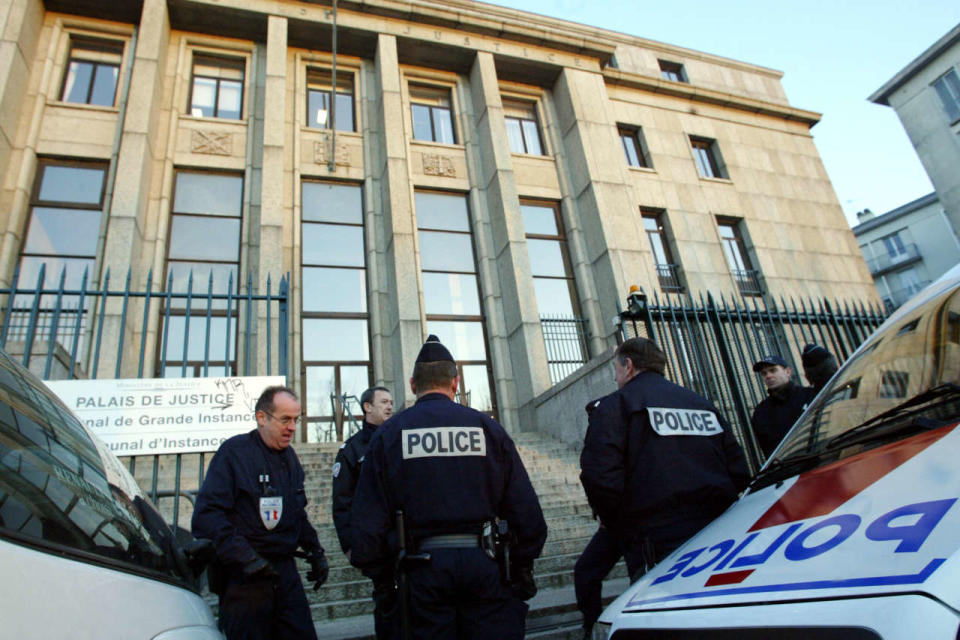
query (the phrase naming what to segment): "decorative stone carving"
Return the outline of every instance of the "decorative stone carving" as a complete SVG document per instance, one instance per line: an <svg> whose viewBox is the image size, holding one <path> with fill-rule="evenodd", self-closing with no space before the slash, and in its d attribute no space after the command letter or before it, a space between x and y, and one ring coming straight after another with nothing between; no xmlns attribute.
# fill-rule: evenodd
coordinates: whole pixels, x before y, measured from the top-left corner
<svg viewBox="0 0 960 640"><path fill-rule="evenodd" d="M232 134L228 132L208 132L200 130L193 130L191 133L191 152L198 153L229 156L232 155Z"/></svg>
<svg viewBox="0 0 960 640"><path fill-rule="evenodd" d="M456 169L451 159L447 157L437 154L422 154L422 165L424 174L428 175L448 177L456 177Z"/></svg>
<svg viewBox="0 0 960 640"><path fill-rule="evenodd" d="M322 134L322 140L314 142L314 162L317 164L327 164L330 147L330 139L329 134ZM348 167L351 165L348 147L341 143L336 143L335 165L340 166Z"/></svg>

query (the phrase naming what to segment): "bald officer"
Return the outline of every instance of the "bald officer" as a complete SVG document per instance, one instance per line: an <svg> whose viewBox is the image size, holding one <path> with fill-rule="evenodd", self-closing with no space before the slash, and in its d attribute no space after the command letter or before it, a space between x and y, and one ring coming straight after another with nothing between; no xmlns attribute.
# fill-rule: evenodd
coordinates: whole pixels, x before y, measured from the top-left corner
<svg viewBox="0 0 960 640"><path fill-rule="evenodd" d="M630 576L634 580L726 509L750 480L742 450L725 419L707 399L664 378L665 354L654 342L644 338L631 338L618 347L614 356L614 370L618 391L588 405L588 428L581 456L581 480L590 504L605 528L614 536L626 561Z"/></svg>
<svg viewBox="0 0 960 640"><path fill-rule="evenodd" d="M500 424L485 414L453 402L459 385L458 369L449 351L432 334L419 353L410 383L417 400L412 407L392 417L374 432L361 472L351 511L352 539L351 562L371 575L391 573L398 550L395 512L403 510L408 552L430 553L430 560L411 567L407 574L411 630L413 638L523 638L527 606L523 601L535 595L532 567L545 542L547 530L539 502L513 442ZM506 520L516 539L511 549L511 583L506 583L499 564L481 546L481 530L495 518Z"/></svg>

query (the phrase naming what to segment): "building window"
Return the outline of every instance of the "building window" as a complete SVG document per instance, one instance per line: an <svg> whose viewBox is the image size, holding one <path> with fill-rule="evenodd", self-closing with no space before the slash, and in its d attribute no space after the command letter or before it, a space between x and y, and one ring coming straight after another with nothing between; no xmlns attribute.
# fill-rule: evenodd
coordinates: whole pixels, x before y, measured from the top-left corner
<svg viewBox="0 0 960 640"><path fill-rule="evenodd" d="M649 154L644 136L641 128L624 125L618 125L618 131L628 165L634 167L652 168L649 158Z"/></svg>
<svg viewBox="0 0 960 640"><path fill-rule="evenodd" d="M573 272L558 206L554 203L543 203L523 201L520 205L538 310L545 342L551 379L553 383L558 382L578 368L587 360L587 350L581 313L579 308Z"/></svg>
<svg viewBox="0 0 960 640"><path fill-rule="evenodd" d="M720 218L717 222L724 253L733 277L738 286L740 292L744 295L761 295L762 291L759 282L758 273L752 266L740 229L741 221L727 218Z"/></svg>
<svg viewBox="0 0 960 640"><path fill-rule="evenodd" d="M474 255L470 219L466 197L458 194L416 191L415 199L422 279L428 334L436 334L457 359L461 382L457 397L458 402L494 416L496 406L481 304L481 294Z"/></svg>
<svg viewBox="0 0 960 640"><path fill-rule="evenodd" d="M955 70L953 68L933 83L935 89L942 102L951 123L954 123L960 120L960 78Z"/></svg>
<svg viewBox="0 0 960 640"><path fill-rule="evenodd" d="M641 208L642 221L650 246L661 289L665 292L679 293L683 291L683 287L680 282L679 267L672 257L665 231L663 222L665 214L662 210Z"/></svg>
<svg viewBox="0 0 960 640"><path fill-rule="evenodd" d="M58 288L63 275L65 290L81 290L85 275L87 287L95 286L93 270L101 227L105 180L107 169L106 163L40 160L31 201L29 220L20 256L18 289L37 287L41 269L45 264L44 281L40 286L48 290ZM79 296L65 296L60 302L61 308L56 339L66 348L70 349L75 332L84 326L85 309L79 309ZM30 307L34 300L33 296L17 295L8 335L8 339L23 339L26 333ZM56 295L41 296L38 325L42 330L50 325L56 305Z"/></svg>
<svg viewBox="0 0 960 640"><path fill-rule="evenodd" d="M715 140L701 137L690 136L690 142L698 170L700 176L704 178L719 178L726 179L729 177L726 172L718 146Z"/></svg>
<svg viewBox="0 0 960 640"><path fill-rule="evenodd" d="M176 175L168 244L166 284L168 291L174 294L190 294L189 302L185 296L170 297L169 308L164 307L164 320L169 322L162 330L160 374L164 377L195 377L207 375L210 370L224 371L232 375L236 373L236 304L229 305L226 299L208 300L208 293L215 295L237 294L242 214L243 177L235 174L189 171L180 170ZM208 326L207 311L209 306L211 315Z"/></svg>
<svg viewBox="0 0 960 640"><path fill-rule="evenodd" d="M907 254L907 249L899 232L897 232L880 239L886 252L890 259L895 260L898 258Z"/></svg>
<svg viewBox="0 0 960 640"><path fill-rule="evenodd" d="M108 40L98 40L83 38L71 38L70 54L60 98L63 102L104 106L114 106L118 81L124 46L124 42Z"/></svg>
<svg viewBox="0 0 960 640"><path fill-rule="evenodd" d="M906 398L909 382L909 373L905 371L883 371L881 375L879 394L879 398Z"/></svg>
<svg viewBox="0 0 960 640"><path fill-rule="evenodd" d="M410 84L409 89L414 139L426 141L450 144L456 143L452 115L450 90L447 88Z"/></svg>
<svg viewBox="0 0 960 640"><path fill-rule="evenodd" d="M372 381L370 359L362 189L358 184L304 181L302 185L302 356L305 375L304 380L307 442L343 441L362 425L362 414L358 404L359 397Z"/></svg>
<svg viewBox="0 0 960 640"><path fill-rule="evenodd" d="M662 78L670 81L688 83L689 81L685 72L684 66L680 63L664 60L658 60Z"/></svg>
<svg viewBox="0 0 960 640"><path fill-rule="evenodd" d="M307 69L307 98L308 126L312 128L330 129L331 109L332 71L325 69L312 69ZM335 110L335 129L339 131L355 131L354 104L354 77L352 72L343 72L338 70Z"/></svg>
<svg viewBox="0 0 960 640"><path fill-rule="evenodd" d="M512 153L522 153L534 155L544 155L536 112L536 108L534 103L508 99L503 99L503 106L509 143Z"/></svg>
<svg viewBox="0 0 960 640"><path fill-rule="evenodd" d="M194 54L192 88L190 100L190 115L197 117L211 117L237 120L241 118L242 110L243 85L245 62L241 59L213 56L202 54Z"/></svg>

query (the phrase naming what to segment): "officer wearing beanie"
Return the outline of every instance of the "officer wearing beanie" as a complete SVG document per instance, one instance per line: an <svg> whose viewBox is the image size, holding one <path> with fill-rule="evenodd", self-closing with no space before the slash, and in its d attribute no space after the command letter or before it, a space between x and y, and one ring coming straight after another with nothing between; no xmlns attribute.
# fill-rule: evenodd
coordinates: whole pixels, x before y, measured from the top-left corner
<svg viewBox="0 0 960 640"><path fill-rule="evenodd" d="M801 354L801 359L806 379L812 385L813 395L817 394L825 385L838 369L837 359L823 346L813 343L806 343Z"/></svg>
<svg viewBox="0 0 960 640"><path fill-rule="evenodd" d="M396 513L402 510L407 554L430 556L405 570L408 595L409 624L412 638L486 637L501 640L523 638L527 606L524 601L536 593L532 569L546 539L547 529L540 505L515 446L501 425L485 414L454 402L460 382L456 361L435 335L429 336L418 356L410 383L417 403L386 421L373 434L361 471L351 510L351 562L370 576L391 574L399 551ZM514 539L510 550L511 582L507 583L499 562L487 555L482 539L484 525L497 519L506 521Z"/></svg>
<svg viewBox="0 0 960 640"><path fill-rule="evenodd" d="M666 355L652 340L632 337L617 348L613 360L617 391L587 405L588 425L581 457L581 481L590 504L602 525L578 562L580 570L604 575L616 558L615 544L624 558L633 581L725 510L750 480L743 453L726 421L709 400L664 378ZM578 589L578 604L584 614L584 631L587 638L600 610L599 589L593 595ZM577 584L589 584L594 578L586 574Z"/></svg>

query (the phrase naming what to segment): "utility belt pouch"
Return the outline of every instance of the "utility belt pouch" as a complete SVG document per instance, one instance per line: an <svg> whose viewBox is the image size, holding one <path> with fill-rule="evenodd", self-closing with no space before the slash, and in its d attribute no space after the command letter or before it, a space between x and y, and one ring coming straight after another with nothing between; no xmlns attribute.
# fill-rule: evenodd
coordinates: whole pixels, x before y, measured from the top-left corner
<svg viewBox="0 0 960 640"><path fill-rule="evenodd" d="M499 556L496 522L490 521L485 521L482 525L480 540L480 546L488 557L492 560L498 560Z"/></svg>

